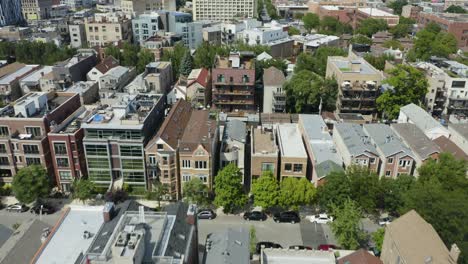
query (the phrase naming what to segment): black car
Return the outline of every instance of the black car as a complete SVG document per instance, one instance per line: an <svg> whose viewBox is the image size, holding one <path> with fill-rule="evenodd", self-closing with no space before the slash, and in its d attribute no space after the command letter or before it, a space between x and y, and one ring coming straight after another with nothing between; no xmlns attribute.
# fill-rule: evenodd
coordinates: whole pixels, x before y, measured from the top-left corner
<svg viewBox="0 0 468 264"><path fill-rule="evenodd" d="M198 213L198 219L210 219L210 220L215 218L216 216L216 214L212 211L214 210L208 209L203 209L205 210L200 210Z"/></svg>
<svg viewBox="0 0 468 264"><path fill-rule="evenodd" d="M29 212L36 214L40 214L41 210L41 205L42 207L42 214L46 215L51 214L55 212L55 209L51 206L47 204L37 204L29 210L31 211Z"/></svg>
<svg viewBox="0 0 468 264"><path fill-rule="evenodd" d="M262 248L282 248L282 246L278 244L272 242L264 241L256 244L256 253L259 254L260 254Z"/></svg>
<svg viewBox="0 0 468 264"><path fill-rule="evenodd" d="M300 219L299 214L293 211L285 211L287 212L283 212L274 214L273 219L274 221L278 223L283 222L298 223L300 222Z"/></svg>
<svg viewBox="0 0 468 264"><path fill-rule="evenodd" d="M313 248L309 246L299 245L292 245L294 246L290 246L289 249L300 250L313 250Z"/></svg>
<svg viewBox="0 0 468 264"><path fill-rule="evenodd" d="M263 212L259 211L254 211L250 212L246 212L243 217L245 219L243 220L248 220L248 221L252 220L261 221L265 221L267 219L267 215Z"/></svg>

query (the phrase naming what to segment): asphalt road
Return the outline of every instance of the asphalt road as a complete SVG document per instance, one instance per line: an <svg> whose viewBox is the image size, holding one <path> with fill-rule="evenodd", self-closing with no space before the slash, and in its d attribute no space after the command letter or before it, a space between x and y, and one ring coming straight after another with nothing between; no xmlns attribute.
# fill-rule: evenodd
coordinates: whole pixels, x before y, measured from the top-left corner
<svg viewBox="0 0 468 264"><path fill-rule="evenodd" d="M29 211L21 213L12 212L8 212L4 209L3 209L1 210L0 211L0 224L1 224L11 229L12 229L12 227L15 223L19 223L20 224L31 219L36 219L41 220L45 223L51 226L54 226L58 220L61 214L61 211L55 212L54 214L48 215L44 215L41 217L38 215L30 213Z"/></svg>

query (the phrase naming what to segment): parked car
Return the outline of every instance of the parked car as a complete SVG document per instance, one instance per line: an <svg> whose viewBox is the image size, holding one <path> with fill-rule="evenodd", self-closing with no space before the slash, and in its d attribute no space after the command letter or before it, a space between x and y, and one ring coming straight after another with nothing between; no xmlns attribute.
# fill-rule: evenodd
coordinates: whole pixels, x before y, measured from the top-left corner
<svg viewBox="0 0 468 264"><path fill-rule="evenodd" d="M333 249L337 249L339 248L335 245L331 244L322 244L320 245L319 245L317 249L320 250L329 251L327 250Z"/></svg>
<svg viewBox="0 0 468 264"><path fill-rule="evenodd" d="M30 208L26 206L26 205L18 203L14 204L13 204L6 207L6 210L9 212L24 212L28 210Z"/></svg>
<svg viewBox="0 0 468 264"><path fill-rule="evenodd" d="M30 209L30 211L31 213L40 214L41 210L41 205L42 207L42 214L49 215L47 214L51 214L55 212L55 208L47 204L36 204L35 206Z"/></svg>
<svg viewBox="0 0 468 264"><path fill-rule="evenodd" d="M292 245L294 246L290 246L289 249L302 250L313 250L313 248L309 246L299 245Z"/></svg>
<svg viewBox="0 0 468 264"><path fill-rule="evenodd" d="M314 223L325 224L332 222L333 222L333 217L329 217L327 214L323 213L322 214L314 215L313 214L310 218L310 222Z"/></svg>
<svg viewBox="0 0 468 264"><path fill-rule="evenodd" d="M379 219L379 223L377 223L381 226L384 226L390 224L392 222L392 218L390 217L384 217Z"/></svg>
<svg viewBox="0 0 468 264"><path fill-rule="evenodd" d="M267 215L263 212L259 211L253 211L251 212L245 212L243 216L244 220L248 220L248 221L252 220L259 221L265 221L267 219Z"/></svg>
<svg viewBox="0 0 468 264"><path fill-rule="evenodd" d="M276 243L265 241L263 241L256 244L256 253L259 254L260 254L262 248L282 248L282 246Z"/></svg>
<svg viewBox="0 0 468 264"><path fill-rule="evenodd" d="M216 214L212 211L214 210L208 209L202 209L204 210L200 210L197 216L198 216L198 219L211 219L209 220L216 218Z"/></svg>
<svg viewBox="0 0 468 264"><path fill-rule="evenodd" d="M283 222L289 222L293 224L295 223L299 223L300 222L300 218L297 212L291 211L284 211L286 212L277 213L273 215L273 220L278 223Z"/></svg>

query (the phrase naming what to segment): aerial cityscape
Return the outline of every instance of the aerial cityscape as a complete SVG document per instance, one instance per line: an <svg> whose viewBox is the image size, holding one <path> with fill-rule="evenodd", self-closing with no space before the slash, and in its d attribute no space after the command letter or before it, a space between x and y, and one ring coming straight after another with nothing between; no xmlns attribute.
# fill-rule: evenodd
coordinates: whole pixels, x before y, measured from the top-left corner
<svg viewBox="0 0 468 264"><path fill-rule="evenodd" d="M0 264L457 264L468 264L468 0L11 0L0 0Z"/></svg>

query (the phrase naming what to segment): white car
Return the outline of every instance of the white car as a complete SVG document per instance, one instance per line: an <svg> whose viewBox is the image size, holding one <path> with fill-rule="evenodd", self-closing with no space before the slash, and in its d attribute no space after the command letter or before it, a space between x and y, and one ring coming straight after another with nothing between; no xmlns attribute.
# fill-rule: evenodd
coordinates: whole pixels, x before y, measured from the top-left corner
<svg viewBox="0 0 468 264"><path fill-rule="evenodd" d="M385 226L391 223L392 221L391 217L386 217L379 219L379 225L381 226Z"/></svg>
<svg viewBox="0 0 468 264"><path fill-rule="evenodd" d="M332 222L333 222L333 217L328 217L328 215L323 213L323 214L314 215L310 217L310 222L314 223L325 224Z"/></svg>

